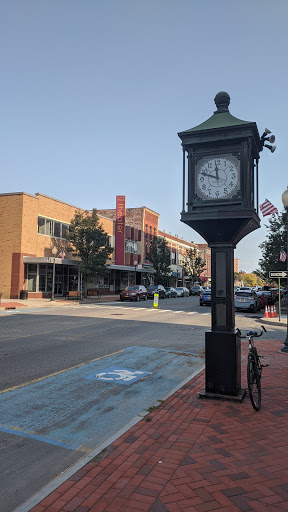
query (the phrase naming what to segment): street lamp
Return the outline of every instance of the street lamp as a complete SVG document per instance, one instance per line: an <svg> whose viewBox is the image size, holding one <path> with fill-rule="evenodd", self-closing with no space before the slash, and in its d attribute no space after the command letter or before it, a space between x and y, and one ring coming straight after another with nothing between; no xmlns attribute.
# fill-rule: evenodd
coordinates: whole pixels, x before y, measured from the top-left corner
<svg viewBox="0 0 288 512"><path fill-rule="evenodd" d="M287 256L286 258L287 264L287 272L286 279L287 277L286 288L286 301L287 313L286 311L287 317L287 326L286 339L285 339L283 347L281 348L281 352L283 352L288 353L288 305L287 301L288 297L288 186L287 188L282 195L282 202L287 214L287 218L286 221L287 223L286 228L287 244L287 248L286 252Z"/></svg>
<svg viewBox="0 0 288 512"><path fill-rule="evenodd" d="M136 270L138 263L138 262L135 258L134 262L135 272L135 286L136 284Z"/></svg>
<svg viewBox="0 0 288 512"><path fill-rule="evenodd" d="M52 296L50 300L53 301L55 300L54 296L55 280L55 257L57 253L57 247L53 246L52 251L53 257L54 255L53 266L53 271L52 288Z"/></svg>

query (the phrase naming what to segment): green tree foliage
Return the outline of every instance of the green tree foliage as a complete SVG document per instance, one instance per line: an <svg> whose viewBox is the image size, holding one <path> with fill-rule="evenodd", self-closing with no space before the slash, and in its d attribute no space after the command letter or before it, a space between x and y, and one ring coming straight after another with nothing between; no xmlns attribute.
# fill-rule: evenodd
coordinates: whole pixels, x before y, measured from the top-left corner
<svg viewBox="0 0 288 512"><path fill-rule="evenodd" d="M168 279L171 273L170 260L170 253L167 247L167 243L164 238L155 236L152 241L148 254L148 258L150 262L153 266L157 273L153 275L155 284L167 285Z"/></svg>
<svg viewBox="0 0 288 512"><path fill-rule="evenodd" d="M246 286L253 287L257 286L257 276L253 273L249 273L247 274L246 274L244 279L245 285Z"/></svg>
<svg viewBox="0 0 288 512"><path fill-rule="evenodd" d="M93 209L92 212L85 211L84 213L77 211L74 217L71 221L67 238L74 256L78 256L81 260L79 264L83 277L85 293L87 296L87 286L88 280L98 275L102 275L108 272L107 263L113 250L109 242L109 237L100 224L96 209Z"/></svg>
<svg viewBox="0 0 288 512"><path fill-rule="evenodd" d="M206 265L203 259L199 256L198 257L198 252L196 248L191 248L187 250L186 249L186 254L184 256L183 267L184 271L187 276L192 277L192 282L198 282L200 278L201 273L206 269Z"/></svg>
<svg viewBox="0 0 288 512"><path fill-rule="evenodd" d="M265 241L259 245L262 252L262 257L259 261L259 268L255 272L256 274L261 276L266 282L269 281L269 271L278 270L287 270L287 260L284 262L280 261L280 250L282 246L287 253L287 213L284 211L278 215L273 214L269 220L269 224L265 226L269 231Z"/></svg>
<svg viewBox="0 0 288 512"><path fill-rule="evenodd" d="M244 286L254 287L255 286L263 286L264 282L262 278L256 273L258 272L246 273L242 271L234 274L234 281L240 281L242 282Z"/></svg>

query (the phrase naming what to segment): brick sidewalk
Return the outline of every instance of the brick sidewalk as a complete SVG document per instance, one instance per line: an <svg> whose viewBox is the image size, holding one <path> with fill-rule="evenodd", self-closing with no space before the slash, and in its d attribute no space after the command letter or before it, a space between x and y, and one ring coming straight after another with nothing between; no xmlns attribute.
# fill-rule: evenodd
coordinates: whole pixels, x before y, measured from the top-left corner
<svg viewBox="0 0 288 512"><path fill-rule="evenodd" d="M205 512L217 510L228 512L240 511L275 512L288 511L288 376L287 372L288 356L279 352L283 342L262 341L257 345L269 366L262 371L262 409L255 413L247 394L242 404L220 401L198 399L197 395L204 387L204 372L201 373L123 435L101 454L81 469L32 509L35 512L119 512L193 512ZM246 387L246 357L242 358L242 385ZM246 353L247 343L242 344L242 354Z"/></svg>

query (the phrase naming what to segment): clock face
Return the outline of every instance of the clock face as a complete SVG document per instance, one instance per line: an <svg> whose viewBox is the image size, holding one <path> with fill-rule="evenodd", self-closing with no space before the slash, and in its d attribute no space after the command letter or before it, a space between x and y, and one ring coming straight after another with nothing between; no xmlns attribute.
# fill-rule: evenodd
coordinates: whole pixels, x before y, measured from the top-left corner
<svg viewBox="0 0 288 512"><path fill-rule="evenodd" d="M211 156L200 159L196 167L196 186L197 194L201 199L217 200L230 199L238 195L240 188L240 161L233 155L219 155L217 156Z"/></svg>

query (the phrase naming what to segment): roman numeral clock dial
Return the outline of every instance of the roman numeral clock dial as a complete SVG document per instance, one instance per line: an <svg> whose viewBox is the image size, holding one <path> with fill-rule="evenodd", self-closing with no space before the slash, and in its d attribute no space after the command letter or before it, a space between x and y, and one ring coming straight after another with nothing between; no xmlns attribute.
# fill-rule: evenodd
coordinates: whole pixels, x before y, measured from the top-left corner
<svg viewBox="0 0 288 512"><path fill-rule="evenodd" d="M219 156L212 156L200 159L197 164L196 169L196 193L200 199L211 200L218 200L229 199L239 197L240 193L240 162L235 155L223 155Z"/></svg>

